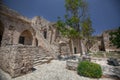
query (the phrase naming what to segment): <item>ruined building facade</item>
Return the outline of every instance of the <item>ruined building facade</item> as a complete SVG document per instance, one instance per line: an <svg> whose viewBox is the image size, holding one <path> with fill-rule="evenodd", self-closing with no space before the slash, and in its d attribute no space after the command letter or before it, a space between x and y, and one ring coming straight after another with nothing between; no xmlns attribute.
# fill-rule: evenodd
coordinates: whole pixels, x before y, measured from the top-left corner
<svg viewBox="0 0 120 80"><path fill-rule="evenodd" d="M75 41L73 41L72 49L70 49L69 45L70 47L69 39L63 38L55 25L55 23L50 22L38 16L33 18L34 19L29 19L21 15L15 11L11 9L10 9L4 5L0 5L0 68L7 72L13 77L15 77L25 73L29 72L33 66L47 62L45 63L47 63L54 58L57 58L58 55L62 55L74 53L80 53L80 49L79 42L78 44L75 39Z"/></svg>
<svg viewBox="0 0 120 80"><path fill-rule="evenodd" d="M46 20L45 19L38 16L33 18L34 19L29 19L12 10L5 6L0 4L0 68L11 75L13 77L20 76L18 75L24 74L30 71L33 66L44 63L47 63L54 58L57 58L58 55L67 55L80 53L81 51L81 49L83 49L82 51L86 51L82 48L80 46L80 44L79 40L76 39L72 40L72 45L70 45L70 40L62 37L55 24ZM107 35L103 35L104 37L103 37L98 40L103 40L103 38L105 42L106 38ZM104 43L106 51L107 49L107 41ZM98 48L93 46L93 49L91 47L91 50L97 49L100 49ZM101 41L98 42L101 44Z"/></svg>
<svg viewBox="0 0 120 80"><path fill-rule="evenodd" d="M110 38L110 34L108 33L116 31L116 29L112 30L107 30L103 32L100 36L94 36L94 38L95 44L91 46L90 50L93 52L104 51L108 52L113 51L120 51L120 48L116 48L116 46L113 46L113 45L109 39Z"/></svg>

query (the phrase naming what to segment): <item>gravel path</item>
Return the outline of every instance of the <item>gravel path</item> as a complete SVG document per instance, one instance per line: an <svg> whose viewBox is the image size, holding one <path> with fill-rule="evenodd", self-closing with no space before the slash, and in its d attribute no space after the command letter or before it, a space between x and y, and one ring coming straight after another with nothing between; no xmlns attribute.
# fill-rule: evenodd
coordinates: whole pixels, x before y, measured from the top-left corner
<svg viewBox="0 0 120 80"><path fill-rule="evenodd" d="M81 76L78 75L77 72L69 70L66 69L66 62L64 61L52 60L51 63L47 64L40 65L35 67L36 70L31 73L27 74L26 75L11 79L9 75L6 74L7 78L3 80L114 80L112 79L106 79L108 78L101 79L103 78L99 79L92 79Z"/></svg>

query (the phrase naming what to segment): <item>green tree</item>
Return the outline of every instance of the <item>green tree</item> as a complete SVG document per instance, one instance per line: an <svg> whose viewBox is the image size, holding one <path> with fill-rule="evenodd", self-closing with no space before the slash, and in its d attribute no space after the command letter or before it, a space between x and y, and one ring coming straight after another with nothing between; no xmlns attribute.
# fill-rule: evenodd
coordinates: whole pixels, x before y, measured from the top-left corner
<svg viewBox="0 0 120 80"><path fill-rule="evenodd" d="M90 36L92 32L91 21L87 13L87 9L88 5L87 7L87 2L84 1L86 0L65 0L65 3L66 13L64 17L66 19L62 20L61 19L59 16L57 23L58 28L63 36L68 38L70 39L70 43L72 44L72 40L76 38L77 40L78 38L80 43L81 43L81 40L84 39L82 38L88 36L88 33ZM82 49L82 45L80 44L80 45ZM83 53L83 51L80 52Z"/></svg>
<svg viewBox="0 0 120 80"><path fill-rule="evenodd" d="M116 31L110 32L110 38L109 38L112 44L118 48L120 48L120 26Z"/></svg>
<svg viewBox="0 0 120 80"><path fill-rule="evenodd" d="M92 34L94 31L94 29L92 27L92 22L89 17L85 19L82 24L83 28L82 26L82 33L84 37L83 36L84 42L84 44L87 50L88 51L86 52L91 51L89 50L93 42L93 39Z"/></svg>

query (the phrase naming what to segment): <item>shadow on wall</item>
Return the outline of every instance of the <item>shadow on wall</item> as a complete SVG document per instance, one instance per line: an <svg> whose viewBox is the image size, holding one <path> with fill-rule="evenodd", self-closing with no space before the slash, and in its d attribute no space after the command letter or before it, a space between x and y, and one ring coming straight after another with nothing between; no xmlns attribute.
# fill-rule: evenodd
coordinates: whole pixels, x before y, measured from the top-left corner
<svg viewBox="0 0 120 80"><path fill-rule="evenodd" d="M26 30L22 32L19 38L19 43L25 45L32 45L33 38L31 32L27 30Z"/></svg>
<svg viewBox="0 0 120 80"><path fill-rule="evenodd" d="M0 45L1 47L1 43L4 31L4 27L1 21L0 22Z"/></svg>

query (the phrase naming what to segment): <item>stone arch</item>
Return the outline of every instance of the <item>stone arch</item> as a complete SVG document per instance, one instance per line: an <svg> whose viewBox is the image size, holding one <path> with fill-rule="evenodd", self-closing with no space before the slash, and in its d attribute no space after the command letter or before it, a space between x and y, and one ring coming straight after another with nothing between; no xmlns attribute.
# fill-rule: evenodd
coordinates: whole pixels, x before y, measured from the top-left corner
<svg viewBox="0 0 120 80"><path fill-rule="evenodd" d="M0 20L0 45L1 47L3 35L4 31L4 26L2 22Z"/></svg>
<svg viewBox="0 0 120 80"><path fill-rule="evenodd" d="M32 45L33 38L32 33L28 30L24 30L21 34L19 38L19 44L28 45Z"/></svg>

